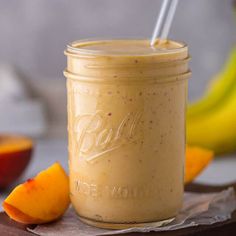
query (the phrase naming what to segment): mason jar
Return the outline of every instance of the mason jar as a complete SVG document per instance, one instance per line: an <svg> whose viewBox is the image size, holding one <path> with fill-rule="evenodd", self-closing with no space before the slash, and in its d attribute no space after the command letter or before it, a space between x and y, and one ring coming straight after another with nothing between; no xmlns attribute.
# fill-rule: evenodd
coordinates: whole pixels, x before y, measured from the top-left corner
<svg viewBox="0 0 236 236"><path fill-rule="evenodd" d="M68 45L65 53L67 57L67 67L64 72L67 82L68 106L69 168L71 201L80 219L88 224L103 228L110 228L114 229L153 225L157 226L165 224L173 220L182 206L184 182L185 138L185 116L187 92L187 83L190 73L188 65L189 59L187 46L183 43L172 41L161 41L156 47L149 47L149 40L115 39L113 40L92 40L76 41Z"/></svg>

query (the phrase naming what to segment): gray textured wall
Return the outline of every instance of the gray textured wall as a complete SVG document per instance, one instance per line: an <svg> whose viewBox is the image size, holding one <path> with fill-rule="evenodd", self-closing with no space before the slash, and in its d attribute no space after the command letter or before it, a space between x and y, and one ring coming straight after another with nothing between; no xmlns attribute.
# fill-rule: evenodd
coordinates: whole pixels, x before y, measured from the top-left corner
<svg viewBox="0 0 236 236"><path fill-rule="evenodd" d="M161 1L157 0L72 0L0 0L0 62L6 62L16 65L29 79L31 83L47 101L51 110L51 120L54 125L65 124L65 93L62 72L65 66L65 59L63 51L67 43L76 39L92 37L109 37L124 36L150 37L159 9ZM206 83L220 68L235 40L236 27L236 20L233 16L232 0L180 0L177 12L171 32L171 38L189 43L192 59L191 66L193 73L189 91L191 100L201 94ZM58 99L62 99L59 108Z"/></svg>

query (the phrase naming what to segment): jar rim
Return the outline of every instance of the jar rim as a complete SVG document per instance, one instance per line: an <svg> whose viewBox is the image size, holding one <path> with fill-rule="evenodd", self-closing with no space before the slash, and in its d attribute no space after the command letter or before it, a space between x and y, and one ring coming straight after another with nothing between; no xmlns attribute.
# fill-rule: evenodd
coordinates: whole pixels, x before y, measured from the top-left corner
<svg viewBox="0 0 236 236"><path fill-rule="evenodd" d="M149 39L143 38L110 38L112 39L104 38L96 38L94 39L88 39L78 40L74 41L67 45L67 49L65 52L65 54L84 56L90 56L94 55L99 56L123 56L121 57L130 56L150 56L170 54L175 53L179 53L187 50L187 44L183 42L176 41L168 39L169 40L162 40L160 43L168 45L172 44L172 48L156 48L151 46L146 49L142 51L136 51L134 50L129 52L124 48L124 50L116 51L110 46L117 43L121 44L123 43L126 47L129 46L124 43L132 45L132 43L145 44L149 46ZM100 50L93 46L101 44L105 45L105 49L110 47L110 50ZM92 45L89 49L88 45Z"/></svg>
<svg viewBox="0 0 236 236"><path fill-rule="evenodd" d="M165 76L161 76L161 78L151 77L147 80L143 79L140 79L136 77L132 77L127 80L126 78L120 78L114 79L109 80L104 77L100 78L97 78L93 76L88 76L90 77L78 75L69 71L66 68L63 72L64 76L68 79L79 81L81 82L92 83L96 82L97 83L107 83L107 84L111 83L111 85L115 81L118 83L128 83L126 84L135 83L141 84L143 83L147 84L158 83L165 83L178 82L186 80L190 78L192 73L191 74L191 70L189 70L184 73L172 75Z"/></svg>

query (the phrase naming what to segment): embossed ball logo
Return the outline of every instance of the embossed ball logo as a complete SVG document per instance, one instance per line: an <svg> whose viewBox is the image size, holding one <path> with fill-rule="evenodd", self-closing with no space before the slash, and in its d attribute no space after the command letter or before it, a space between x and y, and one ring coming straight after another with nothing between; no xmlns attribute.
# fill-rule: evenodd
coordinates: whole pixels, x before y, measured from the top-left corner
<svg viewBox="0 0 236 236"><path fill-rule="evenodd" d="M117 149L123 145L126 145L135 141L138 139L137 130L137 126L140 120L141 116L141 112L131 112L129 113L119 120L115 122L112 119L112 114L101 111L98 111L94 114L85 114L77 116L72 123L72 127L68 130L73 133L72 146L73 144L74 153L80 157L78 158L85 158L87 162L92 162L96 160L101 159L104 155Z"/></svg>

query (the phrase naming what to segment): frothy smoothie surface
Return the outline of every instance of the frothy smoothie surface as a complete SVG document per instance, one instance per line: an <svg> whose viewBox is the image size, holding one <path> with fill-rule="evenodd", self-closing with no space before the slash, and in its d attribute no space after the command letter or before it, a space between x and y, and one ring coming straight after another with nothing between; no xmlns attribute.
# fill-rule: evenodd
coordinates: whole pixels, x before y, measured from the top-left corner
<svg viewBox="0 0 236 236"><path fill-rule="evenodd" d="M180 50L181 48L185 49L185 44L169 40L167 41L162 41L154 46L150 46L150 41L148 40L101 40L97 41L88 41L84 42L80 41L73 42L70 46L74 49L72 50L80 51L84 53L108 54L117 55L145 55L174 52L176 50Z"/></svg>

